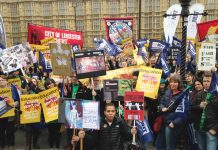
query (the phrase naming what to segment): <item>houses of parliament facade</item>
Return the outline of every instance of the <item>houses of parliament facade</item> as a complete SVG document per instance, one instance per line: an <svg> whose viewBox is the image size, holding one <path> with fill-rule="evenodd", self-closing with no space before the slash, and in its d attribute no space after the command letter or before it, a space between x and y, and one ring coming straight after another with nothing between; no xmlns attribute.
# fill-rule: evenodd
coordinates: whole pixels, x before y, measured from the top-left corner
<svg viewBox="0 0 218 150"><path fill-rule="evenodd" d="M93 48L95 44L93 41L94 38L106 38L106 32L104 20L103 18L107 18L111 17L115 18L132 16L134 19L134 29L133 33L135 38L142 37L161 39L163 36L163 16L171 5L179 3L179 0L0 0L0 14L3 18L7 41L7 47L9 47L19 43L27 41L27 24L30 23L63 29L75 30L83 32L84 44L84 48ZM190 4L191 5L195 3L204 3L205 9L209 15L201 17L203 21L213 20L218 18L218 0L192 0ZM181 24L181 17L177 29L176 36L181 39L182 22Z"/></svg>

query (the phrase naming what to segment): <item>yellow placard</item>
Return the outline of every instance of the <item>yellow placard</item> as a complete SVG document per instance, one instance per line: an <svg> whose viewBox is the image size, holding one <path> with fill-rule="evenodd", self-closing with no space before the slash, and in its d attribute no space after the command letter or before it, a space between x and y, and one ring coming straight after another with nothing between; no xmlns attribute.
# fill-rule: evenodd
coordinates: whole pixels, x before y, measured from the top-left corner
<svg viewBox="0 0 218 150"><path fill-rule="evenodd" d="M40 122L41 114L40 97L40 95L38 94L31 94L29 95L21 95L20 104L20 108L22 112L22 114L20 116L20 123L22 124L35 123Z"/></svg>
<svg viewBox="0 0 218 150"><path fill-rule="evenodd" d="M19 77L18 78L8 79L8 85L10 86L12 84L16 86L21 87L21 81Z"/></svg>
<svg viewBox="0 0 218 150"><path fill-rule="evenodd" d="M58 118L58 106L59 100L58 100L60 96L59 93L58 88L56 87L49 89L42 92L40 92L40 99L42 106L43 111L44 113L45 121L46 123L52 121L59 119Z"/></svg>
<svg viewBox="0 0 218 150"><path fill-rule="evenodd" d="M140 71L139 74L136 86L136 91L140 91L144 92L144 96L154 99L156 98L158 93L160 82L162 71L163 70L147 67L146 67L144 71Z"/></svg>
<svg viewBox="0 0 218 150"><path fill-rule="evenodd" d="M138 51L138 49L136 49L133 51L133 55L134 59L137 63L137 65L143 65L144 63L144 62L141 55L137 55Z"/></svg>
<svg viewBox="0 0 218 150"><path fill-rule="evenodd" d="M40 40L41 45L46 45L51 42L54 42L55 41L54 37L50 37L46 38L42 40Z"/></svg>
<svg viewBox="0 0 218 150"><path fill-rule="evenodd" d="M50 50L49 46L39 45L34 44L30 44L30 47L34 50L43 52L46 51L50 51Z"/></svg>
<svg viewBox="0 0 218 150"><path fill-rule="evenodd" d="M123 53L128 56L134 55L133 54L134 46L132 42L132 39L130 38L126 39L122 42Z"/></svg>
<svg viewBox="0 0 218 150"><path fill-rule="evenodd" d="M1 118L9 117L14 116L15 116L15 109L13 108L14 104L14 100L12 99L12 95L11 88L0 88L0 96L8 105L7 104L8 111L4 114L1 116L0 117Z"/></svg>

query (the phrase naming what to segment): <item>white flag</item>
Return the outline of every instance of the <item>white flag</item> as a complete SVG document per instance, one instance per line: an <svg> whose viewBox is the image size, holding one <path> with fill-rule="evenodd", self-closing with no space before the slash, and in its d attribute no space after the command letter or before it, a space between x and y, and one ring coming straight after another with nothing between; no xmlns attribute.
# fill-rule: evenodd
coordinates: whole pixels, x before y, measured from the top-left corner
<svg viewBox="0 0 218 150"><path fill-rule="evenodd" d="M6 49L6 37L4 27L2 16L0 14L0 42Z"/></svg>
<svg viewBox="0 0 218 150"><path fill-rule="evenodd" d="M189 15L188 19L187 32L187 38L190 39L195 39L197 32L197 25L201 20L202 15ZM191 14L196 14L203 13L204 9L204 5L202 4L196 3L198 4L194 4L190 7L189 12Z"/></svg>
<svg viewBox="0 0 218 150"><path fill-rule="evenodd" d="M177 27L180 16L181 15L176 15L177 14L181 14L182 7L178 4L175 4L173 5L168 9L166 13L169 15L175 15L177 16L169 16L165 17L163 22L164 28L164 35L167 42L169 42L170 46L172 44L173 38L174 35Z"/></svg>

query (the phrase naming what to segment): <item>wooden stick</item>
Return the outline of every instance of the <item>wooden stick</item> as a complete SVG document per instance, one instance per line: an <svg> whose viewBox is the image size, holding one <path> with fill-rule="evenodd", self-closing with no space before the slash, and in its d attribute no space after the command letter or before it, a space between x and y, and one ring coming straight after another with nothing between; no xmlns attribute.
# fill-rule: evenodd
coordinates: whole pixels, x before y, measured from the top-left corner
<svg viewBox="0 0 218 150"><path fill-rule="evenodd" d="M134 145L136 145L136 140L135 142L136 138L135 140L135 134L133 134L133 138L132 143ZM135 119L133 123L134 125L133 126L135 127Z"/></svg>
<svg viewBox="0 0 218 150"><path fill-rule="evenodd" d="M80 141L80 150L83 150L83 138L81 138Z"/></svg>
<svg viewBox="0 0 218 150"><path fill-rule="evenodd" d="M73 132L73 134L72 139L76 134L76 129L74 127ZM76 145L74 141L73 144L72 150L75 150Z"/></svg>

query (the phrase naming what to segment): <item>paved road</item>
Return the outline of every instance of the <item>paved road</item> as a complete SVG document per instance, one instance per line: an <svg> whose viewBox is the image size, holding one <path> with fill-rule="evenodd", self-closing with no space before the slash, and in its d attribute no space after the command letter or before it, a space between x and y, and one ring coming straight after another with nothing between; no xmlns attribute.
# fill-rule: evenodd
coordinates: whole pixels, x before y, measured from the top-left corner
<svg viewBox="0 0 218 150"><path fill-rule="evenodd" d="M15 149L18 150L24 150L25 148L25 134L24 130L20 129L18 129L15 134ZM40 150L49 150L48 138L48 134L46 129L42 129L44 130L41 130L39 137L38 144L40 146ZM65 150L62 148L66 145L66 141L67 135L66 137L66 132L63 132L61 136L61 142L60 146L61 145L59 150ZM153 144L149 144L147 150L155 150L155 148L151 145Z"/></svg>

